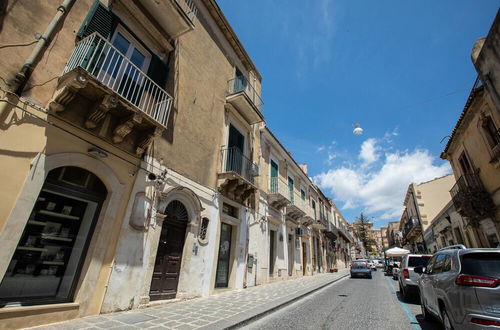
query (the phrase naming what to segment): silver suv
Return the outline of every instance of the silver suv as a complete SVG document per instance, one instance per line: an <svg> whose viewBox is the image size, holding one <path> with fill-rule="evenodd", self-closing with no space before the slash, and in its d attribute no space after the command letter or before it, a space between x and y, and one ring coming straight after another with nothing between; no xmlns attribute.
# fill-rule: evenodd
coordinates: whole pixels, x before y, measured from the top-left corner
<svg viewBox="0 0 500 330"><path fill-rule="evenodd" d="M414 271L422 274L417 284L419 285L421 306L423 316L428 319L431 314L439 318L446 329L499 329L500 325L500 249L467 249L462 245L442 249L433 255L426 268L420 267L415 267Z"/></svg>
<svg viewBox="0 0 500 330"><path fill-rule="evenodd" d="M407 254L402 259L400 271L398 275L399 289L405 299L407 300L418 295L418 284L419 274L415 273L414 270L415 267L426 267L432 255Z"/></svg>

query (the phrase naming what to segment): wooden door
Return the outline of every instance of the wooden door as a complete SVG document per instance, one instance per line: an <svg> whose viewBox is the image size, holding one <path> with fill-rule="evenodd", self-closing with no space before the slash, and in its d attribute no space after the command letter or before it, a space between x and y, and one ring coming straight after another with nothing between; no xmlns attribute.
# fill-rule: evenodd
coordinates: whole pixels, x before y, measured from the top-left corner
<svg viewBox="0 0 500 330"><path fill-rule="evenodd" d="M179 278L183 250L188 219L188 214L183 204L178 201L173 201L167 207L166 214L167 216L163 223L158 248L153 274L150 291L150 300L173 299L176 295Z"/></svg>
<svg viewBox="0 0 500 330"><path fill-rule="evenodd" d="M270 276L274 276L275 256L275 247L276 231L271 230L269 231L270 235L270 239L269 254L269 274Z"/></svg>
<svg viewBox="0 0 500 330"><path fill-rule="evenodd" d="M303 267L303 275L305 276L306 274L307 258L306 244L304 243L302 243L302 247L303 261L302 259Z"/></svg>
<svg viewBox="0 0 500 330"><path fill-rule="evenodd" d="M294 244L293 235L289 234L288 235L288 270L289 276L292 276L293 274L294 260Z"/></svg>

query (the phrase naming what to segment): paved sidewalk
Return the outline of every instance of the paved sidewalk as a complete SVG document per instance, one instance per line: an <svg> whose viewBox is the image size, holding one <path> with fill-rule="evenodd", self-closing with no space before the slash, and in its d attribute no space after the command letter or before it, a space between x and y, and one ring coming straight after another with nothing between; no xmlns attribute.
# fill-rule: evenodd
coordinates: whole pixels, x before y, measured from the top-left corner
<svg viewBox="0 0 500 330"><path fill-rule="evenodd" d="M238 326L257 318L299 298L323 287L348 275L348 270L343 270L338 273L314 275L293 280L283 281L240 290L229 291L208 297L172 303L168 303L140 309L77 319L70 321L32 328L39 330L63 330L84 329L91 330L111 329L224 329Z"/></svg>

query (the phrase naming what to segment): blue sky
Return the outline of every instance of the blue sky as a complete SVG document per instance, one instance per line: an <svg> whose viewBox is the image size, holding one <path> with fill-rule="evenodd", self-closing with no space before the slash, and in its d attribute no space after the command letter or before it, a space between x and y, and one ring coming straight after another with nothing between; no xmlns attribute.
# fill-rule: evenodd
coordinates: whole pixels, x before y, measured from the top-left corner
<svg viewBox="0 0 500 330"><path fill-rule="evenodd" d="M420 183L451 172L450 165L438 158L446 142L439 142L451 132L476 77L470 58L470 51L475 40L486 35L500 4L499 0L421 0L417 1L383 0L255 0L251 1L217 0L263 77L264 115L268 125L289 150L298 162L308 164L309 174L328 196L333 198L348 221L353 221L361 211L373 218L376 228L400 217L404 195L410 182ZM359 123L365 131L361 136L352 135L354 123Z"/></svg>

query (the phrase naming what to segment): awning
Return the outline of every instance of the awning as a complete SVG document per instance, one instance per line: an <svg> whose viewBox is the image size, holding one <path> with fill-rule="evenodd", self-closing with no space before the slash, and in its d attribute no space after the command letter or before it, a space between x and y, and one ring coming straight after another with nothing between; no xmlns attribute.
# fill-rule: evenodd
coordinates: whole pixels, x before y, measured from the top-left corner
<svg viewBox="0 0 500 330"><path fill-rule="evenodd" d="M386 256L389 257L398 257L403 256L411 252L408 250L396 247L395 247L385 251Z"/></svg>

